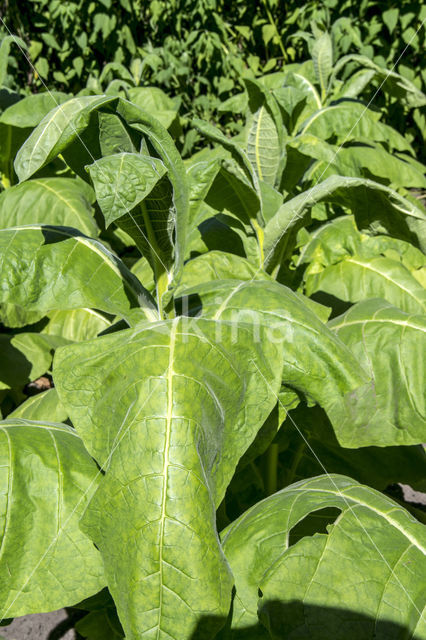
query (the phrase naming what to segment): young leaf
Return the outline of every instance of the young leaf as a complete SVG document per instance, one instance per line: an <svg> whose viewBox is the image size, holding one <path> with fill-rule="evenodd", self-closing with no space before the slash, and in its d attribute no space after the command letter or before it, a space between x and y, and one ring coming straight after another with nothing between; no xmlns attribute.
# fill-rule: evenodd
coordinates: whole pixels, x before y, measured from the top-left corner
<svg viewBox="0 0 426 640"><path fill-rule="evenodd" d="M203 616L218 616L207 626L211 636L221 626L228 613L231 596L232 580L216 534L215 513L238 462L273 407L280 382L280 353L276 346L266 341L253 344L251 326L241 327L238 343L233 338L234 327L225 322L218 324L209 320L183 318L144 326L62 349L57 355L54 366L54 380L61 400L69 413L89 451L107 471L84 519L84 527L101 551L105 564L108 583L127 637L134 640L145 634L181 639L191 636Z"/></svg>
<svg viewBox="0 0 426 640"><path fill-rule="evenodd" d="M118 153L113 155L106 156L101 158L87 168L94 185L97 200L102 210L107 226L130 212L146 198L158 182L167 172L161 160L135 153Z"/></svg>
<svg viewBox="0 0 426 640"><path fill-rule="evenodd" d="M70 606L100 590L105 584L100 554L79 527L79 519L96 488L99 475L95 464L88 454L74 429L65 425L14 418L0 423L0 493L2 497L2 508L0 520L0 567L2 575L8 578L0 583L0 617L12 617Z"/></svg>
<svg viewBox="0 0 426 640"><path fill-rule="evenodd" d="M236 597L234 601L233 626L238 629L257 622L259 613L272 638L280 640L295 634L303 637L324 638L324 631L336 640L386 638L387 623L400 624L410 637L423 637L424 624L422 618L424 603L421 586L426 565L426 539L423 525L389 498L344 476L328 475L301 481L267 498L250 509L224 531L222 537L225 553L236 579ZM328 532L304 537L289 548L289 533L296 524L313 512L330 507L342 512L334 524L328 528ZM340 610L345 610L342 616L336 613Z"/></svg>
<svg viewBox="0 0 426 640"><path fill-rule="evenodd" d="M333 68L333 47L330 35L326 32L325 32L315 39L311 49L311 53L316 76L321 89L321 99L325 100L327 93L328 85L328 81Z"/></svg>

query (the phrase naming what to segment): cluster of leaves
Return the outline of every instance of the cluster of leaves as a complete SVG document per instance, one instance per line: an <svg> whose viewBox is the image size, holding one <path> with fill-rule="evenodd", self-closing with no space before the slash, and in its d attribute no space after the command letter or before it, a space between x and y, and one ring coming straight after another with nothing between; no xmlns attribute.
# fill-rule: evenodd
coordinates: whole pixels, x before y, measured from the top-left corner
<svg viewBox="0 0 426 640"><path fill-rule="evenodd" d="M405 482L423 491L426 434L424 376L426 210L410 191L426 189L425 172L409 141L358 99L367 81L383 77L384 70L368 58L354 57L334 66L330 35L316 35L309 61L260 78L243 77L244 90L222 105L223 113L244 113L244 125L232 138L207 121L192 119L191 130L204 139L203 149L183 160L178 105L156 88L132 87L126 98L119 94L70 96L61 92L28 96L5 109L0 118L4 141L0 156L3 190L0 196L0 310L2 326L0 457L0 572L0 615L2 619L74 605L87 612L77 626L84 638L207 640L313 638L426 638L423 589L426 543L423 514L390 499L384 492L390 483ZM418 109L426 98L417 86L394 71L386 77L385 95L396 96L409 109ZM43 376L49 389L28 398L25 390Z"/></svg>
<svg viewBox="0 0 426 640"><path fill-rule="evenodd" d="M82 0L64 3L59 0L35 0L20 4L4 2L0 33L7 48L9 33L17 34L26 55L15 50L7 74L0 78L2 84L19 92L24 87L43 89L43 81L50 87L75 93L86 88L94 93L104 92L112 82L114 87L155 85L181 98L185 111L205 118L236 90L241 89L241 74L249 69L255 76L282 69L283 64L304 61L310 47L311 29L329 32L333 38L336 58L351 53L363 55L380 67L391 67L424 91L426 79L421 55L425 44L425 31L419 28L426 16L423 4L405 0L401 1L310 0L302 4L296 1L263 0L251 3L237 0L231 4L222 0L122 0L118 2ZM386 108L392 108L395 125L405 130L404 114L395 101Z"/></svg>

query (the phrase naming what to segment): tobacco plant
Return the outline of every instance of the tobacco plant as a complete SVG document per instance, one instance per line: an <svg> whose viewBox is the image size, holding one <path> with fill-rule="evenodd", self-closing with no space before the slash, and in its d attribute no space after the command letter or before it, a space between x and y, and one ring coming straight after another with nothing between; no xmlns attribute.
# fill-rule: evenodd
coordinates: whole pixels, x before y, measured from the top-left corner
<svg viewBox="0 0 426 640"><path fill-rule="evenodd" d="M370 112L357 125L361 145L373 130L375 142L368 145L382 160L391 158L385 139L401 154L386 174L361 171L353 146L343 148L355 174L339 175L340 157L325 176L317 166L343 134L336 114L333 135L305 131L293 136L313 88L267 88L267 84L246 78L248 118L242 133L231 139L207 122L193 121L206 147L184 162L166 128L142 105L111 95L75 97L48 111L43 94L12 106L1 116L1 124L16 141L16 123L25 112L31 133L4 164L4 190L0 197L0 301L7 361L1 368L4 419L0 430L1 555L0 612L2 619L74 605L88 613L76 627L85 638L169 639L282 638L426 638L423 590L426 544L422 513L408 510L382 492L392 482L403 481L424 490L424 443L426 436L423 383L425 210L402 186L424 187L424 178L407 142ZM23 401L22 386L48 371L55 386Z"/></svg>

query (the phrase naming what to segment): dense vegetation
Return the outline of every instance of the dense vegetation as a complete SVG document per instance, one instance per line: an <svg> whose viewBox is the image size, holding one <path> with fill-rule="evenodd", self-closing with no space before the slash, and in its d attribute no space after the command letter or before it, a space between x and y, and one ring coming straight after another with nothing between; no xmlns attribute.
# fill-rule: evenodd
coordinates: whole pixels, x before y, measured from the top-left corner
<svg viewBox="0 0 426 640"><path fill-rule="evenodd" d="M402 482L424 492L426 427L424 383L426 235L424 144L425 70L421 64L424 10L415 3L344 2L239 2L86 2L35 1L25 14L6 3L0 53L1 106L0 125L0 342L0 574L0 615L4 625L17 616L72 606L85 613L75 627L84 639L211 640L426 638L424 585L426 545L423 511L389 496L388 486Z"/></svg>

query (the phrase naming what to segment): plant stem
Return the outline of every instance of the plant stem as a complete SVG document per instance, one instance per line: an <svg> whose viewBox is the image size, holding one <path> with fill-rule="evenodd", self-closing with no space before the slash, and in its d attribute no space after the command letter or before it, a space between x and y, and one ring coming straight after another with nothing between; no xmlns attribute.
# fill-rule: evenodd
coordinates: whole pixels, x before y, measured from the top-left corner
<svg viewBox="0 0 426 640"><path fill-rule="evenodd" d="M160 252L145 203L143 201L140 205L146 230L147 237L150 247L153 266L154 276L156 284L158 313L161 319L163 318L163 313L162 298L168 287L168 274L160 256Z"/></svg>
<svg viewBox="0 0 426 640"><path fill-rule="evenodd" d="M267 454L267 458L266 462L267 466L266 473L266 492L267 496L271 495L277 491L277 482L278 460L279 449L278 444L272 443L269 448Z"/></svg>
<svg viewBox="0 0 426 640"><path fill-rule="evenodd" d="M264 265L264 247L263 249L264 241L264 231L257 221L258 220L253 220L252 225L257 237L259 249L259 265L262 269Z"/></svg>

